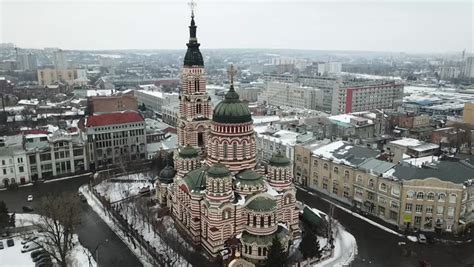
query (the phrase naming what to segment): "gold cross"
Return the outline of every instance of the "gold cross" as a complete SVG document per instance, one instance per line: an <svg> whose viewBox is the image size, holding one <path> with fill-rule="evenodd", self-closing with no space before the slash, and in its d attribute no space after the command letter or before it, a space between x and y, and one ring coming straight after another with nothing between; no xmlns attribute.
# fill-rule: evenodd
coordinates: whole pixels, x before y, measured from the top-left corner
<svg viewBox="0 0 474 267"><path fill-rule="evenodd" d="M231 64L229 70L227 71L230 78L230 84L232 84L233 86L234 76L237 72L234 68L233 64Z"/></svg>
<svg viewBox="0 0 474 267"><path fill-rule="evenodd" d="M187 4L190 6L191 10L191 16L194 17L194 9L197 4L197 3L194 2L194 0L192 0Z"/></svg>

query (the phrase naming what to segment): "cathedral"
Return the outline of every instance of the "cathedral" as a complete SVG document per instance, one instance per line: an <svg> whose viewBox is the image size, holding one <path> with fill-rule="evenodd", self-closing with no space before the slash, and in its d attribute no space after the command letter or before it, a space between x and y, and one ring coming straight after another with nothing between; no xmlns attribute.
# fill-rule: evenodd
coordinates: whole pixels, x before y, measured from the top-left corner
<svg viewBox="0 0 474 267"><path fill-rule="evenodd" d="M229 72L230 86L224 98L216 107L212 108L210 96L206 93L206 83L203 59L196 36L196 26L193 11L189 28L190 36L182 70L178 125L177 128L179 148L174 153L174 169L169 165L160 172L157 184L157 197L161 205L168 207L177 227L195 246L201 246L211 258L217 258L224 251L238 252L244 259L258 264L264 261L273 238L277 235L286 250L294 238L300 235L298 215L299 211L296 206L296 190L292 182L293 178L292 166L288 158L280 153L275 154L267 163L257 163L255 134L251 113L247 104L240 100L234 88L233 77L235 72L232 65ZM230 240L238 240L237 246L229 247Z"/></svg>

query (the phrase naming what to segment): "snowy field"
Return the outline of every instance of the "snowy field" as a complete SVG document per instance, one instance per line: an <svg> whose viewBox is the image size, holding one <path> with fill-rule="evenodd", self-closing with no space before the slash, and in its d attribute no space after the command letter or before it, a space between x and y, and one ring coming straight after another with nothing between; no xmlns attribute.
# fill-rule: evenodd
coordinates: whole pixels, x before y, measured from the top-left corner
<svg viewBox="0 0 474 267"><path fill-rule="evenodd" d="M141 188L149 186L153 188L154 185L147 181L149 177L144 174L140 173L141 174L134 174L126 175L114 178L114 179L125 180L136 180L133 182L114 182L104 181L94 187L100 194L109 197L111 203L118 201L131 197L136 196L139 192Z"/></svg>
<svg viewBox="0 0 474 267"><path fill-rule="evenodd" d="M22 246L21 242L26 235L26 233L18 233L11 238L14 240L14 247L8 247L6 243L6 239L2 239L4 249L0 250L0 267L27 267L31 266L34 267L35 265L30 256L31 252L21 253ZM88 250L83 247L78 241L77 237L75 234L74 239L75 246L71 252L69 259L69 266L75 267L96 266L94 259L90 257L91 265L89 265L89 258L90 254ZM17 226L31 226L33 221L38 221L39 215L35 214L16 214L15 217Z"/></svg>

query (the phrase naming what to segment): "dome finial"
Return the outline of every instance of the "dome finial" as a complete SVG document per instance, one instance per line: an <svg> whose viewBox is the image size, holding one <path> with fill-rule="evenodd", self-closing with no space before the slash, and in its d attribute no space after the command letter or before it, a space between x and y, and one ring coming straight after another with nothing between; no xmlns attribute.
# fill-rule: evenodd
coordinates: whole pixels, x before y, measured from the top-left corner
<svg viewBox="0 0 474 267"><path fill-rule="evenodd" d="M229 76L231 89L233 89L234 81L234 76L237 72L234 68L233 64L231 64L228 70L228 72L227 70Z"/></svg>
<svg viewBox="0 0 474 267"><path fill-rule="evenodd" d="M190 6L191 10L191 17L193 20L194 16L194 9L197 4L197 3L194 2L194 0L192 0L187 4Z"/></svg>

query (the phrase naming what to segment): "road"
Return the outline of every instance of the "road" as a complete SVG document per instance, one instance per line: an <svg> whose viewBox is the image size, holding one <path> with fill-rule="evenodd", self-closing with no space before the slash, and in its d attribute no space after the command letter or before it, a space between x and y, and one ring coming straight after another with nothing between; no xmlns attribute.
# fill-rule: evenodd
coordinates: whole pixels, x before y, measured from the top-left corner
<svg viewBox="0 0 474 267"><path fill-rule="evenodd" d="M472 243L453 246L440 244L424 244L414 243L406 239L387 232L364 221L336 207L334 211L334 217L355 237L358 248L358 255L350 266L401 266L405 267L420 266L419 261L423 259L431 263L433 267L439 266L441 267L470 266L474 266L474 244ZM298 189L297 194L297 199L303 203L327 213L330 205L316 194L312 194ZM399 242L405 242L407 245L398 245Z"/></svg>
<svg viewBox="0 0 474 267"><path fill-rule="evenodd" d="M93 256L97 263L96 255L99 255L99 262L100 266L127 266L125 267L143 266L140 262L128 248L120 239L86 203L82 203L82 207L83 211L81 215L81 224L77 230L80 242L85 247L94 254ZM22 207L26 205L30 205L34 207L36 200L43 196L50 194L54 195L64 191L73 192L77 192L79 186L88 182L89 176L69 179L47 183L41 183L34 186L21 187L16 191L0 191L0 200L4 200L10 212L22 213ZM26 202L28 194L32 194L34 198L34 202ZM98 246L99 244L98 253L93 253Z"/></svg>

